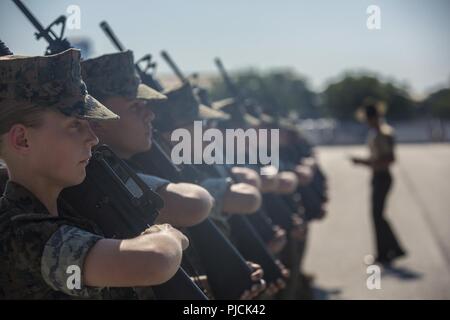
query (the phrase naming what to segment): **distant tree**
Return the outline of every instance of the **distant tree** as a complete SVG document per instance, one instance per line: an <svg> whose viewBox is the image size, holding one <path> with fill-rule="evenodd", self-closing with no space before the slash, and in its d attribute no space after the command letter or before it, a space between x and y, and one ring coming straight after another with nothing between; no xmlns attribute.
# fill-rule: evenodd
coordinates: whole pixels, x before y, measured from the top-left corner
<svg viewBox="0 0 450 320"><path fill-rule="evenodd" d="M388 107L387 114L387 118L398 119L404 119L409 118L415 113L415 104L410 98L407 90L389 82L385 83L380 81L376 76L370 75L360 75L346 74L342 79L329 85L322 94L322 99L323 107L329 115L341 119L353 119L356 110L364 101L368 97L385 101Z"/></svg>
<svg viewBox="0 0 450 320"><path fill-rule="evenodd" d="M276 112L282 114L286 114L290 111L295 111L303 118L317 117L321 116L316 93L309 88L307 80L290 69L278 69L263 73L255 69L246 69L231 74L233 80L241 92L247 97L253 98L259 102L265 110L271 113ZM221 78L213 81L211 95L215 100L231 96Z"/></svg>
<svg viewBox="0 0 450 320"><path fill-rule="evenodd" d="M450 119L450 88L445 88L432 93L422 102L423 106L428 110L430 114L438 118Z"/></svg>

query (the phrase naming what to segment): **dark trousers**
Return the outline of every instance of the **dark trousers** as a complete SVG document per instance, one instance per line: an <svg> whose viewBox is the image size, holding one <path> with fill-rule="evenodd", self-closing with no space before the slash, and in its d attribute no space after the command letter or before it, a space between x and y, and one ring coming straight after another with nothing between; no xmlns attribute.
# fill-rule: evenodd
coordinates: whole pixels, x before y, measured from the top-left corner
<svg viewBox="0 0 450 320"><path fill-rule="evenodd" d="M382 171L380 172L374 172L372 180L372 211L377 247L377 259L380 261L389 261L405 253L404 252L399 243L389 223L384 216L385 203L392 184L392 177L389 171Z"/></svg>

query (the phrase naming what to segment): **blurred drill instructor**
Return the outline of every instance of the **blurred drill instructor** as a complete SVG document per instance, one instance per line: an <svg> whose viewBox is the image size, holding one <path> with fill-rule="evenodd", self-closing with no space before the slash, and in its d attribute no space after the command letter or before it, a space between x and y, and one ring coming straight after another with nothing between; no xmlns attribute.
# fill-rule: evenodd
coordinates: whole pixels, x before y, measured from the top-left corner
<svg viewBox="0 0 450 320"><path fill-rule="evenodd" d="M376 261L381 264L386 266L390 265L392 261L406 254L399 243L389 223L384 215L386 200L392 185L393 179L391 174L390 167L395 161L394 147L395 141L393 128L386 123L383 118L385 111L384 104L368 100L357 112L357 117L360 121L364 121L372 130L368 140L368 145L370 153L370 158L364 158L352 157L353 164L367 166L373 171L372 182L372 193L371 197L372 207L371 206L377 247L377 254Z"/></svg>

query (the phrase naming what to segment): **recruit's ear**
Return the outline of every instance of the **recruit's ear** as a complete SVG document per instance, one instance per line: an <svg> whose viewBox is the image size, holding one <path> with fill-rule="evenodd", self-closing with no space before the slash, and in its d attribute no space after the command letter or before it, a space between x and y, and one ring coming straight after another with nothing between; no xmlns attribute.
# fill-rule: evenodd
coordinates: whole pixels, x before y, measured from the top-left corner
<svg viewBox="0 0 450 320"><path fill-rule="evenodd" d="M5 135L6 137L6 141L10 149L17 153L25 155L29 152L30 148L29 143L29 139L30 131L27 127L22 124L14 124L10 129Z"/></svg>

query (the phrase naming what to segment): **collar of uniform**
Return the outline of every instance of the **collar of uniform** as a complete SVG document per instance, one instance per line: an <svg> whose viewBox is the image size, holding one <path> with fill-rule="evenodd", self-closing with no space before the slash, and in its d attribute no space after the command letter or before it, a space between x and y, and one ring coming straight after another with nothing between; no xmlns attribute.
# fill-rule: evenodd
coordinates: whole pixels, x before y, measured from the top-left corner
<svg viewBox="0 0 450 320"><path fill-rule="evenodd" d="M33 193L23 186L17 183L12 181L8 181L5 188L3 196L9 200L13 202L19 207L25 210L35 213L40 213L49 214L48 210L42 203Z"/></svg>

